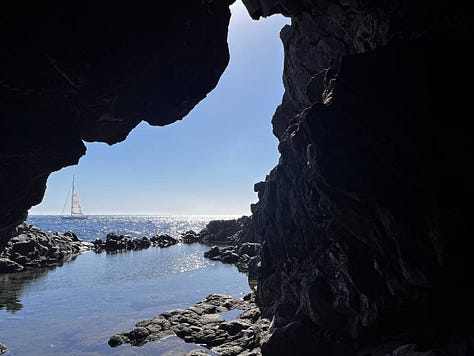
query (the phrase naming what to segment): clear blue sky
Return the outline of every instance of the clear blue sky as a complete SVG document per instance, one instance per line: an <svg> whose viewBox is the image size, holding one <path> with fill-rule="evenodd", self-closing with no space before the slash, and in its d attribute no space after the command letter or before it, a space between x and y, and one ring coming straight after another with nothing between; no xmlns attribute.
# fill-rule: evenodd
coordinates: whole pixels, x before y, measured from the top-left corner
<svg viewBox="0 0 474 356"><path fill-rule="evenodd" d="M271 118L283 95L282 78L283 49L279 36L280 29L289 21L279 15L258 21L252 21L239 0L231 8L233 14L229 31L229 41L231 60L217 87L182 121L163 127L153 127L143 122L130 133L126 141L112 146L99 143L87 143L87 155L82 158L77 166L67 167L49 177L47 191L42 203L30 210L30 214L60 214L70 187L72 175L76 174L76 183L83 210L86 214L178 215L207 215L250 214L249 205L257 200L253 188L254 183L265 179L265 175L276 165L278 158L276 138L272 135Z"/></svg>

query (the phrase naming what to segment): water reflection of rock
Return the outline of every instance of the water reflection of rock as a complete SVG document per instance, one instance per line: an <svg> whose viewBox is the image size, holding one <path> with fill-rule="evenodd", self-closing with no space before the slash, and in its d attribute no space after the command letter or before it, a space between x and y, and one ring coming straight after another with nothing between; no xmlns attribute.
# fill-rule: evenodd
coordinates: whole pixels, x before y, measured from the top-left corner
<svg viewBox="0 0 474 356"><path fill-rule="evenodd" d="M0 310L4 309L10 312L14 313L22 309L23 307L21 300L22 291L31 283L46 276L50 271L55 269L56 267L50 268L41 268L33 270L29 270L12 273L0 273ZM73 256L69 256L65 262L66 263L72 262L78 255Z"/></svg>

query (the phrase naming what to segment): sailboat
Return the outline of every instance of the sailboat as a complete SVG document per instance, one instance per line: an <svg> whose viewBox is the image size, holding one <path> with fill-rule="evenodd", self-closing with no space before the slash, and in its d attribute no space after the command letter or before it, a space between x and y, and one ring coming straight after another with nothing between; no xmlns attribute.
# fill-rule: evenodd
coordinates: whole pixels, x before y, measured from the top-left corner
<svg viewBox="0 0 474 356"><path fill-rule="evenodd" d="M61 218L68 219L87 219L87 215L84 215L81 209L80 203L77 191L75 187L75 178L73 174L72 187L72 188L70 192L71 196L71 201L70 199L71 206L70 211L70 215L68 215L64 214L67 205L69 200L69 192L61 214Z"/></svg>

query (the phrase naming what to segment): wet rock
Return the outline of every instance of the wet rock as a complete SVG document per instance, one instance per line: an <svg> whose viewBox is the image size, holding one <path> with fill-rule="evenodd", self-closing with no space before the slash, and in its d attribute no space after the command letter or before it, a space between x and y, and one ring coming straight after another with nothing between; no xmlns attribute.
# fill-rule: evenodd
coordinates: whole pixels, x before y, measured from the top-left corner
<svg viewBox="0 0 474 356"><path fill-rule="evenodd" d="M243 320L234 320L222 323L219 325L219 329L226 331L228 334L232 336L249 327L249 324Z"/></svg>
<svg viewBox="0 0 474 356"><path fill-rule="evenodd" d="M0 354L2 354L6 352L7 350L8 352L8 348L4 344L0 343Z"/></svg>
<svg viewBox="0 0 474 356"><path fill-rule="evenodd" d="M204 257L211 259L220 259L221 252L219 247L217 246L212 246L211 250L207 251L204 253Z"/></svg>
<svg viewBox="0 0 474 356"><path fill-rule="evenodd" d="M184 243L193 243L200 242L201 238L199 234L198 234L192 230L189 230L181 235L181 241Z"/></svg>
<svg viewBox="0 0 474 356"><path fill-rule="evenodd" d="M86 242L80 241L74 233L68 232L64 234L52 233L46 233L37 228L22 222L16 229L17 234L10 239L0 253L0 273L6 273L17 272L26 269L33 269L43 267L48 267L60 265L65 262L72 259L83 251L91 248L91 244Z"/></svg>
<svg viewBox="0 0 474 356"><path fill-rule="evenodd" d="M213 245L210 250L204 253L204 256L212 260L217 260L226 263L236 265L241 272L247 273L249 268L249 263L251 259L255 257L258 261L254 261L254 265L256 265L260 259L259 255L260 251L260 243L255 242L256 235L254 233L252 222L252 217L244 217L234 220L218 220L209 222L205 229L199 233L202 243L218 243L219 245Z"/></svg>
<svg viewBox="0 0 474 356"><path fill-rule="evenodd" d="M114 233L110 233L106 235L106 240L97 239L92 243L94 251L98 253L105 251L109 253L113 253L117 252L126 251L146 249L152 246L152 241L146 237L140 238L132 238L128 236L124 235L119 235Z"/></svg>
<svg viewBox="0 0 474 356"><path fill-rule="evenodd" d="M163 234L161 235L157 235L153 236L150 238L150 242L155 246L162 248L171 246L177 244L179 241L171 236L167 234Z"/></svg>
<svg viewBox="0 0 474 356"><path fill-rule="evenodd" d="M236 253L232 251L226 250L228 251L224 251L221 256L221 261L224 263L232 264L237 262L239 259L239 255Z"/></svg>
<svg viewBox="0 0 474 356"><path fill-rule="evenodd" d="M215 294L209 296L204 300L189 308L174 310L162 313L153 319L142 321L136 324L136 328L128 333L114 335L109 341L109 346L116 346L126 343L138 346L150 341L157 340L174 334L186 341L204 345L213 349L221 355L260 355L260 343L263 334L267 332L270 324L269 320L260 318L260 315L252 297L247 301L224 295ZM218 313L236 309L242 310L242 314L236 320L225 321Z"/></svg>
<svg viewBox="0 0 474 356"><path fill-rule="evenodd" d="M109 346L114 347L121 345L125 343L129 342L129 339L123 335L113 335L109 340L108 342Z"/></svg>
<svg viewBox="0 0 474 356"><path fill-rule="evenodd" d="M23 270L24 268L22 265L7 258L0 258L0 273L6 273L17 272ZM26 257L24 262L25 264L26 262Z"/></svg>
<svg viewBox="0 0 474 356"><path fill-rule="evenodd" d="M185 356L205 356L210 355L207 351L200 349L195 349L197 350L193 350L187 353Z"/></svg>

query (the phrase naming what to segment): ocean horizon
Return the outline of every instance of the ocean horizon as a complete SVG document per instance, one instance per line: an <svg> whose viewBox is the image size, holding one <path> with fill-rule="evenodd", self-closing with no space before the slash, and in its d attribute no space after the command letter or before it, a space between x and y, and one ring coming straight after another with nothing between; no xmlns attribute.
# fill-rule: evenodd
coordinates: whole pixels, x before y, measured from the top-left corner
<svg viewBox="0 0 474 356"><path fill-rule="evenodd" d="M150 248L143 250L111 254L88 251L59 267L0 275L0 333L2 340L9 348L9 355L158 355L183 355L190 350L204 347L194 344L188 344L176 337L150 343L140 348L124 345L113 349L108 346L107 341L115 333L128 331L139 321L168 310L189 307L212 293L218 293L241 297L250 291L246 275L239 272L235 266L221 263L204 258L204 253L210 247L197 243L188 245L181 243L167 248ZM165 233L174 236L189 230L199 231L211 220L211 216L201 217L108 215L92 216L88 219L63 219L58 215L29 215L27 221L45 231L57 232L73 231L81 240L92 241L97 238L104 239L109 232L139 237ZM25 332L28 340L25 344Z"/></svg>

